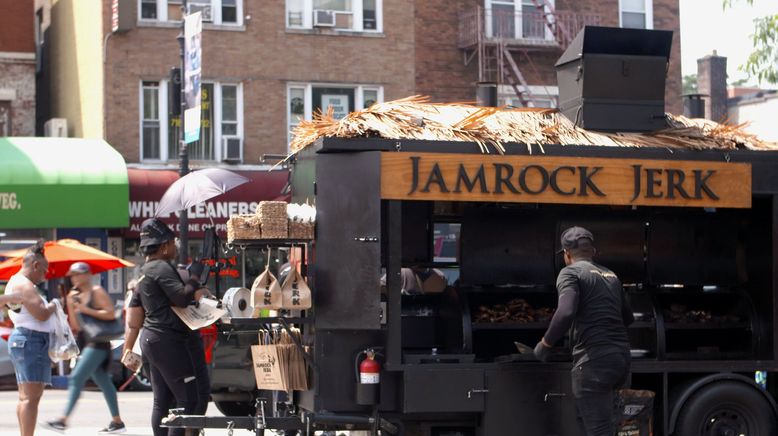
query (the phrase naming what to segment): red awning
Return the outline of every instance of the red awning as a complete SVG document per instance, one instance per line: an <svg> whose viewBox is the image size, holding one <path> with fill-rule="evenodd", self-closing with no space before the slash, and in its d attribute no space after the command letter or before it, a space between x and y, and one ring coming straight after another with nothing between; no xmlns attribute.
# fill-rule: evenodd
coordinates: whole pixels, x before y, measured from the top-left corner
<svg viewBox="0 0 778 436"><path fill-rule="evenodd" d="M261 201L289 201L291 196L282 193L287 183L289 171L283 170L233 171L250 179L250 182L237 187L230 191L189 209L189 238L200 238L203 234L203 228L210 225L212 220L221 236L226 237L226 222L231 214L254 213L257 205ZM124 230L123 235L128 238L138 238L140 227L145 219L152 217L161 198L169 186L179 178L177 171L169 170L132 169L128 170L129 186L129 199L130 227ZM160 218L178 232L178 216L173 214L168 217Z"/></svg>

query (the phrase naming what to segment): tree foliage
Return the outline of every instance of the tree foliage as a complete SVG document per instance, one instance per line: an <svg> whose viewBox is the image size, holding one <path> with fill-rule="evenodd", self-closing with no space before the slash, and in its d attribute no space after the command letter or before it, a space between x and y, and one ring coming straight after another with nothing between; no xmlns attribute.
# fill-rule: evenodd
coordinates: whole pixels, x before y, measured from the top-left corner
<svg viewBox="0 0 778 436"><path fill-rule="evenodd" d="M691 74L682 76L682 94L692 94L697 93L697 74Z"/></svg>
<svg viewBox="0 0 778 436"><path fill-rule="evenodd" d="M753 50L750 54L745 64L739 68L746 72L751 77L757 78L760 82L764 81L773 84L778 84L778 15L768 15L754 20L754 32L752 36L753 46ZM723 0L724 9L729 8L735 3L744 1L750 5L753 5L753 0Z"/></svg>

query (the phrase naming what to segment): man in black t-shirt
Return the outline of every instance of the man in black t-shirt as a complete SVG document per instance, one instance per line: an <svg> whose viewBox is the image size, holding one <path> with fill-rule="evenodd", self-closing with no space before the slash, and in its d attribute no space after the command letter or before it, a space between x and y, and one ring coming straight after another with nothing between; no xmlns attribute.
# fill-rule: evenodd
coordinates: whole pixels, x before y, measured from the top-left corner
<svg viewBox="0 0 778 436"><path fill-rule="evenodd" d="M562 232L561 241L566 267L561 270L557 279L558 307L544 336L535 348L535 354L540 360L546 361L552 346L570 330L570 340L573 350L572 386L579 414L587 436L612 436L614 432L614 409L615 391L624 386L628 378L630 365L630 350L626 327L635 320L627 303L620 280L612 271L593 262L595 252L593 234L582 227L572 227Z"/></svg>

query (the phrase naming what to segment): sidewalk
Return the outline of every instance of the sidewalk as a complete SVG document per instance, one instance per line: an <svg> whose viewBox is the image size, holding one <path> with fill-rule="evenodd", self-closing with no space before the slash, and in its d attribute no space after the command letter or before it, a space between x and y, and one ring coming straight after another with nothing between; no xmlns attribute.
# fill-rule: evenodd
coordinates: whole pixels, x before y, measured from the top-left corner
<svg viewBox="0 0 778 436"><path fill-rule="evenodd" d="M76 436L97 435L98 431L106 426L111 419L100 391L84 391L70 420L69 427L64 434ZM120 392L119 397L120 412L128 430L124 435L133 436L154 436L149 424L152 404L152 392ZM46 428L39 423L58 417L61 412L67 399L67 390L48 390L44 393L39 410L38 423L35 436L54 436L63 434ZM15 390L0 391L0 436L19 436L16 411L18 395ZM227 435L227 430L206 430L206 436L220 436ZM207 413L211 415L221 415L211 402ZM234 436L251 435L254 433L244 430L234 430Z"/></svg>

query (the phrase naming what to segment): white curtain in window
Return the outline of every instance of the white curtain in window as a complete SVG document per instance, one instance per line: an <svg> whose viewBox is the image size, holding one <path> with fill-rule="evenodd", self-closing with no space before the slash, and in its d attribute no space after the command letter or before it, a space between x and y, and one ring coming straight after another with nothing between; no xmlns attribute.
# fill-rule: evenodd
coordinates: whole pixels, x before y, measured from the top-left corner
<svg viewBox="0 0 778 436"><path fill-rule="evenodd" d="M313 5L314 9L334 10L338 11L347 12L352 12L352 7L351 0L313 0Z"/></svg>

